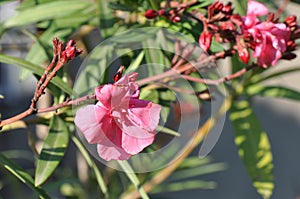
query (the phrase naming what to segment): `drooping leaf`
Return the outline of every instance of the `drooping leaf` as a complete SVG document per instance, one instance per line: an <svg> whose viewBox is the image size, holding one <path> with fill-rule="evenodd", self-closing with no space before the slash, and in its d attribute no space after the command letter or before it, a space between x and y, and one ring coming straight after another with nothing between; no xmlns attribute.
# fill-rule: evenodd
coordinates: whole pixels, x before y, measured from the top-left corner
<svg viewBox="0 0 300 199"><path fill-rule="evenodd" d="M165 185L163 184L160 186L155 187L155 189L151 192L154 193L168 192L183 191L187 191L193 189L215 189L217 186L216 182L211 181L195 180L189 180L185 182L175 182L169 183Z"/></svg>
<svg viewBox="0 0 300 199"><path fill-rule="evenodd" d="M253 83L257 83L272 79L273 78L275 78L286 74L299 72L300 71L300 67L295 67L297 68L292 68L287 70L283 70L278 72L276 72L269 74L265 75L267 74L262 73L260 78L254 79L257 81L253 81Z"/></svg>
<svg viewBox="0 0 300 199"><path fill-rule="evenodd" d="M64 155L66 149L68 145L69 139L69 135L67 127L65 123L59 116L55 115L51 120L49 133L45 139L43 143L43 147L37 163L37 166L35 174L35 185L38 186L44 183L52 174L56 168L59 164Z"/></svg>
<svg viewBox="0 0 300 199"><path fill-rule="evenodd" d="M247 88L247 93L252 96L259 96L268 97L283 98L287 99L300 101L300 92L289 88L278 86L268 86L256 85L256 84Z"/></svg>
<svg viewBox="0 0 300 199"><path fill-rule="evenodd" d="M15 176L22 182L28 186L35 192L39 195L40 198L45 199L50 199L50 197L41 187L37 186L34 185L34 182L31 176L25 171L17 165L12 161L10 160L5 156L1 153L0 154L0 164L12 174Z"/></svg>
<svg viewBox="0 0 300 199"><path fill-rule="evenodd" d="M249 102L245 100L237 101L232 104L230 118L233 123L235 131L235 142L239 149L239 154L242 159L255 188L257 189L258 193L262 195L266 199L270 198L272 194L274 186L273 177L273 161L271 149L267 134L263 131L255 114L251 108Z"/></svg>
<svg viewBox="0 0 300 199"><path fill-rule="evenodd" d="M64 1L53 1L35 6L23 10L13 17L4 22L4 28L8 28L25 25L48 19L58 18L70 15L70 14L75 13L91 5L91 3L87 1L75 0L70 3L70 1L62 0Z"/></svg>
<svg viewBox="0 0 300 199"><path fill-rule="evenodd" d="M0 62L8 64L10 64L23 68L30 70L32 73L37 75L41 77L44 72L44 70L43 68L25 60L19 58L6 55L0 54ZM52 79L50 85L53 84L59 88L63 91L70 95L72 95L72 88L69 86L58 77L56 77Z"/></svg>
<svg viewBox="0 0 300 199"><path fill-rule="evenodd" d="M226 168L226 164L222 163L212 163L210 164L203 165L196 167L187 169L181 169L183 170L176 171L170 176L170 180L175 181L180 180L184 180L188 181L187 179L191 177L195 177L201 175L212 173L213 173L224 170Z"/></svg>

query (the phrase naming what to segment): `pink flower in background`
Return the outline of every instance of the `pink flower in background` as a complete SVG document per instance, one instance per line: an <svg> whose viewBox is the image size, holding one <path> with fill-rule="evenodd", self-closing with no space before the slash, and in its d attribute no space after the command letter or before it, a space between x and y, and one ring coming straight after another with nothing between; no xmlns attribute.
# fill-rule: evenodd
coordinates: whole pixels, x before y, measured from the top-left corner
<svg viewBox="0 0 300 199"><path fill-rule="evenodd" d="M282 56L285 51L286 51L287 47L287 43L289 40L291 33L288 27L283 23L275 23L271 21L264 22L260 22L256 16L262 16L268 14L268 9L262 4L256 1L250 0L248 4L247 16L243 17L243 25L242 27L243 33L250 33L253 39L252 43L252 47L254 51L252 56L257 59L257 63L266 69L270 65L274 66Z"/></svg>
<svg viewBox="0 0 300 199"><path fill-rule="evenodd" d="M282 56L285 51L286 51L287 47L287 43L290 37L290 30L285 24L281 23L264 22L254 26L254 27L248 30L252 35L256 44L254 50L253 57L257 58L258 64L266 68L270 65L274 66Z"/></svg>
<svg viewBox="0 0 300 199"><path fill-rule="evenodd" d="M160 115L161 106L148 101L139 99L139 86L133 81L136 79L137 73L132 73L134 74L124 76L113 84L107 84L96 88L95 91L96 97L98 101L95 105L89 105L78 110L75 117L75 123L78 128L83 134L87 141L91 144L97 144L97 151L100 157L108 161L113 159L118 160L125 160L142 151L146 147L153 143L156 134L155 130L158 124Z"/></svg>
<svg viewBox="0 0 300 199"><path fill-rule="evenodd" d="M258 23L259 23L259 18L258 20L257 16L261 16L265 15L269 13L268 8L264 5L258 2L251 0L248 1L247 10L247 15L243 17L244 27L249 28L250 28Z"/></svg>

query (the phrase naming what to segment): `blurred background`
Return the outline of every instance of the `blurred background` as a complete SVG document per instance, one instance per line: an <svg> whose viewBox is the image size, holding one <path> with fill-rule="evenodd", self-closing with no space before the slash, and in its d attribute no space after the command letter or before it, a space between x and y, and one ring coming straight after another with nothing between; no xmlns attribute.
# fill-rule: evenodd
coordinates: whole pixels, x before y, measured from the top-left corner
<svg viewBox="0 0 300 199"><path fill-rule="evenodd" d="M256 112L264 129L268 134L271 141L274 160L274 165L275 187L272 199L300 199L300 103L288 100L276 99L254 98L255 112ZM234 133L231 124L227 119L221 136L209 156L214 163L221 162L227 165L224 171L203 175L199 177L204 180L215 181L217 185L216 189L200 190L194 190L186 192L178 192L165 194L154 194L152 198L171 198L178 199L186 197L192 198L213 199L220 199L224 198L237 199L259 199L261 198L253 187L250 179L238 154L237 149L234 143ZM2 118L6 118L22 111L30 104L30 100L35 88L36 79L31 75L21 80L19 77L20 71L18 67L13 66L0 63L0 92L5 98L0 100L0 107ZM16 157L16 162L20 163L24 169L33 169L34 159L28 143L30 139L28 138L32 133L25 134L23 130L17 130L0 134L0 151L5 151ZM0 40L0 53L23 58L26 54L33 43L32 39L17 30L11 30L3 35ZM28 188L1 168L0 171L0 198L24 198L25 194L31 192ZM78 172L78 175L85 179L84 173L89 170L83 163L78 169L77 162L80 166L80 155L74 153L74 146L70 145L66 157L63 161L60 169L61 175L65 175L66 180L73 180L72 176L74 172ZM300 73L294 73L277 79L267 83L274 85L283 85L296 89L300 92ZM18 2L11 2L0 6L0 22L13 15ZM279 65L269 71L278 70L289 67L300 67L300 51L297 51L298 58L292 61L281 61ZM288 14L296 15L299 19L300 7L296 0L289 3L286 10ZM99 35L92 31L88 38L90 41L91 48L99 43L101 39ZM31 128L29 131L42 133L37 134L38 139L42 140L45 132L41 129ZM226 69L227 60L218 63L224 75L228 73ZM277 1L278 5L286 1ZM74 162L74 167L70 166L70 162ZM199 148L193 153L197 155ZM61 196L56 196L59 198L65 198Z"/></svg>

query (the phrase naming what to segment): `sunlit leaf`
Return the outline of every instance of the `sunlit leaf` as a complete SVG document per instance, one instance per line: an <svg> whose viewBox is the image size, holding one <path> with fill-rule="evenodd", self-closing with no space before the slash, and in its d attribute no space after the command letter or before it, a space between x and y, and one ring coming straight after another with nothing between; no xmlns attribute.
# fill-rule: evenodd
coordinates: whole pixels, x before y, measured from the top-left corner
<svg viewBox="0 0 300 199"><path fill-rule="evenodd" d="M257 80L252 82L256 83L261 82L274 78L287 74L299 72L300 71L300 67L295 67L297 68L292 68L287 70L283 70L278 72L276 72L269 74L265 75L267 74L262 73L260 78L254 80Z"/></svg>
<svg viewBox="0 0 300 199"><path fill-rule="evenodd" d="M0 164L12 174L18 178L19 180L28 186L35 192L39 195L40 198L45 199L50 199L50 197L41 187L37 186L35 186L32 178L29 174L17 165L12 161L10 160L1 153L0 154Z"/></svg>
<svg viewBox="0 0 300 199"><path fill-rule="evenodd" d="M78 12L78 11L88 7L91 3L87 1L75 0L70 4L70 1L53 1L51 2L38 5L23 10L13 17L4 22L4 27L6 28L10 28L12 27L25 25L44 20L62 17L69 15L69 14Z"/></svg>
<svg viewBox="0 0 300 199"><path fill-rule="evenodd" d="M247 171L251 178L254 186L261 195L266 199L270 198L272 194L274 186L273 177L273 160L272 156L271 147L266 133L262 129L259 122L250 106L249 102L245 100L233 102L232 104L230 118L233 123L235 131L235 142L239 149L239 154L243 161L246 167Z"/></svg>
<svg viewBox="0 0 300 199"><path fill-rule="evenodd" d="M247 93L252 96L258 96L269 97L282 98L299 101L300 99L300 92L289 88L278 86L268 86L256 85L256 84L247 88Z"/></svg>
<svg viewBox="0 0 300 199"><path fill-rule="evenodd" d="M183 191L187 191L193 189L214 189L218 186L217 185L216 183L212 181L194 180L187 180L189 181L181 182L177 182L169 183L165 185L163 184L159 186L158 186L151 192L153 193L168 192Z"/></svg>
<svg viewBox="0 0 300 199"><path fill-rule="evenodd" d="M184 169L174 172L170 178L170 180L174 181L177 180L187 180L187 178L193 177L206 174L213 173L227 169L226 168L226 164L222 163L212 163L214 164L209 164L203 165L196 167L187 169Z"/></svg>
<svg viewBox="0 0 300 199"><path fill-rule="evenodd" d="M181 134L169 128L162 126L158 125L157 130L164 133L175 136L181 136Z"/></svg>
<svg viewBox="0 0 300 199"><path fill-rule="evenodd" d="M37 166L35 176L35 185L38 186L45 182L51 175L54 171L60 162L63 157L69 141L69 135L67 127L65 123L60 117L55 115L51 120L49 133L45 139L43 143L43 147L37 163Z"/></svg>

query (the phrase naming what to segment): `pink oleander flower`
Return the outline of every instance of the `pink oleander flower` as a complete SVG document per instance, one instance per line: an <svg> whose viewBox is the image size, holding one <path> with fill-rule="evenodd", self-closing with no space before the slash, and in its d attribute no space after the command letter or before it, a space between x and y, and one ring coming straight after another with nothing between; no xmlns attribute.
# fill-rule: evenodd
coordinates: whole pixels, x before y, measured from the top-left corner
<svg viewBox="0 0 300 199"><path fill-rule="evenodd" d="M247 15L243 17L244 25L244 27L249 28L250 28L258 23L259 23L259 19L256 17L259 16L267 15L269 12L267 7L261 3L257 2L253 0L249 0L248 2L247 9Z"/></svg>
<svg viewBox="0 0 300 199"><path fill-rule="evenodd" d="M285 51L286 51L287 47L287 43L290 37L290 31L286 25L282 23L277 23L277 24L270 22L265 22L258 24L253 27L249 31L252 35L256 43L253 55L257 60L258 64L266 68L270 65L274 66L282 56Z"/></svg>
<svg viewBox="0 0 300 199"><path fill-rule="evenodd" d="M83 134L87 141L91 144L97 144L97 151L99 156L107 161L112 160L125 160L142 151L146 147L153 143L156 134L155 130L158 125L161 107L158 105L146 100L139 100L139 86L133 81L136 79L137 73L132 73L134 74L124 76L113 84L108 84L97 87L95 90L96 97L98 101L95 105L89 105L78 110L75 117L75 123L78 128Z"/></svg>
<svg viewBox="0 0 300 199"><path fill-rule="evenodd" d="M247 16L243 17L243 28L242 26L243 33L250 33L253 38L252 46L254 51L252 55L255 58L257 58L257 63L263 67L266 68L271 65L274 66L282 56L285 51L286 51L287 47L287 43L289 40L291 33L288 27L283 23L275 23L271 21L264 22L260 22L257 17L258 16L266 15L268 13L268 9L262 4L252 0L249 0L248 5Z"/></svg>

